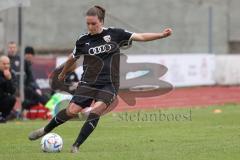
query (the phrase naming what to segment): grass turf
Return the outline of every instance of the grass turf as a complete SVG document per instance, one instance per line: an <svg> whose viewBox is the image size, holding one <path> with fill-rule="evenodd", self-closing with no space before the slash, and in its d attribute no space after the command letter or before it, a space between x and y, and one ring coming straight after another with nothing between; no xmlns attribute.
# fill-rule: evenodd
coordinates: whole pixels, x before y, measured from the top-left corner
<svg viewBox="0 0 240 160"><path fill-rule="evenodd" d="M85 143L82 146L79 154L71 154L69 151L71 145L78 133L83 122L75 121L68 122L53 131L61 135L64 141L64 147L61 153L43 153L40 149L40 140L31 142L26 138L29 132L46 124L46 121L15 121L0 125L0 160L41 160L45 159L58 160L67 160L65 159L78 160L84 159L91 160L96 160L100 159L107 160L115 160L128 159L135 160L139 159L154 160L160 159L169 160L184 160L188 159L199 160L235 160L240 159L240 105L230 105L212 107L188 109L179 109L159 110L135 112L119 113L112 113L107 116L102 117L98 127ZM213 110L219 108L223 113L214 114ZM159 116L161 113L162 117Z"/></svg>

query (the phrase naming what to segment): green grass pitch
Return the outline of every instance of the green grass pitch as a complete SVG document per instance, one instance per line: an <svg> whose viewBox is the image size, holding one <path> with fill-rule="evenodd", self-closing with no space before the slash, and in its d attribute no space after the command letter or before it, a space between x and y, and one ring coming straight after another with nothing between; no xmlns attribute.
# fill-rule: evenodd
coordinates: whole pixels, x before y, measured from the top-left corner
<svg viewBox="0 0 240 160"><path fill-rule="evenodd" d="M78 133L83 122L75 121L68 122L53 131L63 137L64 145L62 152L58 153L43 153L40 149L40 140L31 142L26 138L29 132L46 124L46 121L15 121L4 124L0 124L0 160L42 160L46 159L53 160L145 160L157 160L161 159L166 160L236 160L240 159L240 105L229 104L224 106L218 106L202 108L184 109L179 109L157 110L121 113L111 113L107 116L103 116L97 128L94 132L81 147L79 153L75 154L69 153L70 147ZM222 113L214 114L213 109L222 109ZM162 117L158 116L161 112Z"/></svg>

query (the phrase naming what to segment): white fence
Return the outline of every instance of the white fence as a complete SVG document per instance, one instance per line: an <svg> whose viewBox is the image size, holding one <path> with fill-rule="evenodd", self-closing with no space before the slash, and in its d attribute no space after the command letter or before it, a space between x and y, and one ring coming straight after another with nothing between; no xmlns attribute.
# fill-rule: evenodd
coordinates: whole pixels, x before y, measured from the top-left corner
<svg viewBox="0 0 240 160"><path fill-rule="evenodd" d="M236 85L240 84L240 55L218 55L220 56L216 56L216 71L214 75L215 75L215 79L217 84L222 85Z"/></svg>

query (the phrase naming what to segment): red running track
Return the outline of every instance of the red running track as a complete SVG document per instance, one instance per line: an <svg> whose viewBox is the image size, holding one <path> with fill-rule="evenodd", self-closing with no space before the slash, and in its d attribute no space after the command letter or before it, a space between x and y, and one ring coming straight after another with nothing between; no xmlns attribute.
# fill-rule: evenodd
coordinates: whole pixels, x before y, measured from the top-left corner
<svg viewBox="0 0 240 160"><path fill-rule="evenodd" d="M132 106L130 106L126 103L120 98L119 99L119 103L117 107L116 107L114 111L122 111L134 109L142 109L163 108L167 108L174 107L172 108L191 107L199 107L213 105L223 105L227 103L239 103L240 105L240 86L223 87L217 86L213 86L215 87L202 87L186 88L182 88L174 89L170 92L164 95L154 97L146 98L137 98L136 101L136 105ZM130 93L125 92L122 94L126 95Z"/></svg>

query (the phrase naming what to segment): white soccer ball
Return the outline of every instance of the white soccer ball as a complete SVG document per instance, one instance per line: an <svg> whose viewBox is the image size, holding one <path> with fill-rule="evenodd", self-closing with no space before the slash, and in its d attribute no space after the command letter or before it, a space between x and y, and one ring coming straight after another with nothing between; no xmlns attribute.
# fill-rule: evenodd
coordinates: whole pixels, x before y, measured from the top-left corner
<svg viewBox="0 0 240 160"><path fill-rule="evenodd" d="M41 147L42 151L47 152L60 152L62 149L63 145L63 141L62 139L58 134L54 133L49 133L47 134L42 138L41 143Z"/></svg>

